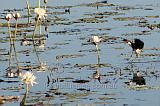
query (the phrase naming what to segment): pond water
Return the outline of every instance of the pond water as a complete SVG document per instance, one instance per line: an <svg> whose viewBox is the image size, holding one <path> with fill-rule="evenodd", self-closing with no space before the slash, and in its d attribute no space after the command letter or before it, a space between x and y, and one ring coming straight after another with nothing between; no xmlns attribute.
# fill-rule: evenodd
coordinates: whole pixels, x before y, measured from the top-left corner
<svg viewBox="0 0 160 106"><path fill-rule="evenodd" d="M38 7L38 0L28 0L31 8L30 22L28 25L28 14L25 0L1 0L0 9L0 34L1 32L0 41L0 62L1 66L0 75L0 103L2 100L6 101L5 106L18 106L24 97L26 87L21 81L20 77L15 75L11 76L9 73L23 72L30 71L37 77L36 82L39 83L29 87L29 92L26 99L25 105L41 104L48 105L103 105L120 106L124 105L129 106L144 106L159 106L160 78L160 46L159 44L160 38L159 34L160 30L160 16L159 18L160 3L156 0L148 0L144 2L144 0L110 0L106 1L90 0L81 0L77 1L73 0L48 0L47 7L47 20L42 19L37 28L35 39L32 39L36 23L35 20L34 8ZM22 16L18 21L18 26L16 39L13 46L10 45L8 30L7 20L4 19L7 13L17 13L18 11ZM135 54L131 57L132 48L125 44L123 40L124 39L134 40L136 38L141 39L145 44L140 57L135 59L136 55ZM129 82L138 71L145 79L147 85L136 85L134 82L132 86L128 86L123 82ZM103 40L98 46L100 54L100 58L99 60L95 46L90 43L92 36L98 36ZM11 18L11 28L12 36L14 36L15 30L15 20ZM96 72L100 74L99 79L94 78L93 75ZM20 95L20 99L7 99L12 96L16 97ZM41 0L41 8L44 8L43 0ZM25 45L21 45L25 40L29 43ZM39 43L41 41L45 41L44 46ZM70 8L70 12L66 12L64 11ZM150 29L152 25L154 29Z"/></svg>

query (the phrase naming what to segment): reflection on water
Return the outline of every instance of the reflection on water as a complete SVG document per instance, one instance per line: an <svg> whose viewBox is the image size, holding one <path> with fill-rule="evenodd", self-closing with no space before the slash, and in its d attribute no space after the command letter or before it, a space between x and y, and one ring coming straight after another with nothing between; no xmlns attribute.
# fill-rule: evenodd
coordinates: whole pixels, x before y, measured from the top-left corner
<svg viewBox="0 0 160 106"><path fill-rule="evenodd" d="M65 1L59 0L51 1L53 0L39 0L35 1L25 0L20 1L12 0L9 8L6 4L7 0L4 1L5 9L1 5L1 24L0 22L1 34L0 40L1 46L0 51L1 57L0 61L2 69L1 70L0 84L1 88L0 103L7 105L14 105L16 106L20 104L25 105L61 105L65 104L70 105L122 105L147 105L151 103L151 105L159 105L158 99L159 97L158 93L160 88L159 79L160 74L159 69L159 43L160 37L156 36L159 34L160 23L158 11L159 11L159 4L156 0L152 1L130 1L124 0L114 1L81 0L79 1L69 0ZM145 44L140 57L130 56L132 48L127 47L124 43L123 39L133 40L136 38L141 39ZM22 86L20 76L27 72L31 72L37 77L36 82L39 83L33 86L28 86L28 84L23 85Z"/></svg>

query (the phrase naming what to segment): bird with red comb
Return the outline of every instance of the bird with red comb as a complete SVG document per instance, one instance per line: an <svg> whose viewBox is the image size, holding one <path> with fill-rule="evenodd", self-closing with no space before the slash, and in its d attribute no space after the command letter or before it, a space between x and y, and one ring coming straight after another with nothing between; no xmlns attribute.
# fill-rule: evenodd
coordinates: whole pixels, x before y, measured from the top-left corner
<svg viewBox="0 0 160 106"><path fill-rule="evenodd" d="M132 53L133 55L133 51L135 51L136 55L136 57L140 57L140 53L144 46L144 42L142 40L138 39L134 39L134 41L133 42L129 40L126 39L122 40L126 42L125 43L129 45L131 48L132 46ZM132 56L132 55L131 55L131 56Z"/></svg>

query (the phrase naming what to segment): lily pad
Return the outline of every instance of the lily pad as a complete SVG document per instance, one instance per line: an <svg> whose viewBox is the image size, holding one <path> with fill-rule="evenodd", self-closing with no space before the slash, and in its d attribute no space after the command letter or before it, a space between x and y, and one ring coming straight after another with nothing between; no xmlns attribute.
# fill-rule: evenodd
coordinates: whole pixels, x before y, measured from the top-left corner
<svg viewBox="0 0 160 106"><path fill-rule="evenodd" d="M141 20L145 18L135 17L119 17L117 18L112 18L116 21L128 21L137 20Z"/></svg>
<svg viewBox="0 0 160 106"><path fill-rule="evenodd" d="M63 55L61 56L56 56L56 59L66 58L73 57L81 57L86 55Z"/></svg>
<svg viewBox="0 0 160 106"><path fill-rule="evenodd" d="M78 83L82 83L91 82L88 80L76 80L71 82Z"/></svg>
<svg viewBox="0 0 160 106"><path fill-rule="evenodd" d="M6 88L2 88L2 90L17 90L24 89L24 87L10 87Z"/></svg>

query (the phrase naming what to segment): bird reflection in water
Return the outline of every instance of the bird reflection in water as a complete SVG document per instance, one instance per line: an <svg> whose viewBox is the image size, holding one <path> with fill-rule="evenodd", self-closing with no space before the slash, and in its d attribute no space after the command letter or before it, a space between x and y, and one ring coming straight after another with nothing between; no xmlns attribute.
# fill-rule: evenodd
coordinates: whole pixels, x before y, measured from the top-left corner
<svg viewBox="0 0 160 106"><path fill-rule="evenodd" d="M129 86L133 84L134 83L136 83L136 85L146 85L146 82L144 78L141 73L136 73L133 75L133 79L130 80L130 82L125 82L125 84L127 84Z"/></svg>

